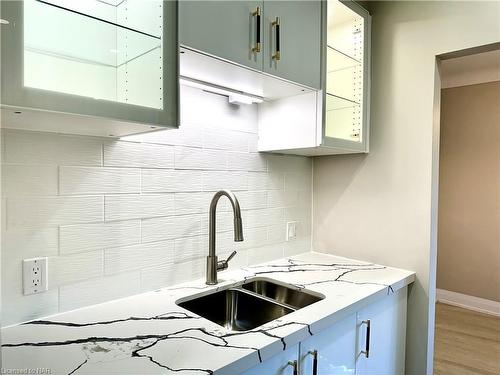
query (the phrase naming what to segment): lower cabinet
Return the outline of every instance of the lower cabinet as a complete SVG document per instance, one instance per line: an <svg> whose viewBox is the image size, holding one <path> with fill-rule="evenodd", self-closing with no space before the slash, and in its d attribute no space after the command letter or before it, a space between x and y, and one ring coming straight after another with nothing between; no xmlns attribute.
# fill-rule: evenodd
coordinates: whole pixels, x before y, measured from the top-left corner
<svg viewBox="0 0 500 375"><path fill-rule="evenodd" d="M379 299L320 332L243 373L244 375L403 375L405 370L406 313L407 309L407 288L405 287L395 293Z"/></svg>
<svg viewBox="0 0 500 375"><path fill-rule="evenodd" d="M352 314L328 328L320 332L300 343L300 375L307 375L328 374L332 375L355 375L356 330L352 328L356 327L356 315Z"/></svg>
<svg viewBox="0 0 500 375"><path fill-rule="evenodd" d="M287 349L281 353L269 359L247 371L242 374L244 375L299 375L298 369L299 363L298 364L299 352L299 344L294 346Z"/></svg>
<svg viewBox="0 0 500 375"><path fill-rule="evenodd" d="M388 296L358 311L357 316L357 348L356 375L403 375L405 370L406 313L407 311L407 287L396 293Z"/></svg>

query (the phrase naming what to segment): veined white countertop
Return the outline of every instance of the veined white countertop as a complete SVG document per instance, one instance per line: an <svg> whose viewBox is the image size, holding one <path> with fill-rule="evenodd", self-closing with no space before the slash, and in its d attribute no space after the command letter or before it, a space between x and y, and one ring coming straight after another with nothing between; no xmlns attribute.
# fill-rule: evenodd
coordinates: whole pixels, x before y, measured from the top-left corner
<svg viewBox="0 0 500 375"><path fill-rule="evenodd" d="M207 286L202 279L130 297L72 311L2 329L3 369L51 369L51 374L128 375L166 374L170 373L235 375L252 367L329 326L364 306L413 282L415 277L414 272L318 253L311 252L254 266L219 273L219 285ZM177 300L193 295L201 295L242 283L252 277L270 278L324 295L324 299L252 330L243 332L232 332L176 305Z"/></svg>

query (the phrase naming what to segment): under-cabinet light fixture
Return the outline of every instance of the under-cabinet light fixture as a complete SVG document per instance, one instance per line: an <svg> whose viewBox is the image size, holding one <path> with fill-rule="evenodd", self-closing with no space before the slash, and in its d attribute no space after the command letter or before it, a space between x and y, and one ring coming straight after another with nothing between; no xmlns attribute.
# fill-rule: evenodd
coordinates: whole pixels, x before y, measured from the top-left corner
<svg viewBox="0 0 500 375"><path fill-rule="evenodd" d="M225 96L227 96L229 103L234 104L248 104L261 103L264 101L263 97L258 96L222 86L215 84L192 78L181 76L179 81L181 85L188 86L201 89L205 91Z"/></svg>

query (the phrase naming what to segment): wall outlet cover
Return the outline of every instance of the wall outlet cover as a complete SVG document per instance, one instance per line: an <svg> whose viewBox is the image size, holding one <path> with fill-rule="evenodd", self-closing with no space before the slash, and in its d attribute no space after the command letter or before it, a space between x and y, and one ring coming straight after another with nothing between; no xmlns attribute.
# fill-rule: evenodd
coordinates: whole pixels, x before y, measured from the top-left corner
<svg viewBox="0 0 500 375"><path fill-rule="evenodd" d="M286 233L286 241L294 240L296 238L297 234L297 222L295 221L291 222L287 222Z"/></svg>
<svg viewBox="0 0 500 375"><path fill-rule="evenodd" d="M48 258L46 257L42 257L38 258L34 258L28 259L23 260L23 291L24 295L28 295L33 294L44 292L48 290L48 266L47 268Z"/></svg>

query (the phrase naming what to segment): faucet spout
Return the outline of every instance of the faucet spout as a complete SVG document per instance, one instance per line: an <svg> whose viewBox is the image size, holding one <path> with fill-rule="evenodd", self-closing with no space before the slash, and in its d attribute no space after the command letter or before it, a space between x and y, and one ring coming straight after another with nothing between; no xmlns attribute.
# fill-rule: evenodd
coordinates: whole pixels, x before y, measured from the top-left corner
<svg viewBox="0 0 500 375"><path fill-rule="evenodd" d="M210 204L209 215L209 253L207 259L207 278L206 283L209 285L217 284L217 271L225 269L228 267L228 261L234 256L235 251L228 260L222 261L218 262L216 254L216 210L219 199L223 196L226 196L229 200L232 206L234 218L234 241L239 242L243 241L243 230L240 205L235 195L230 190L219 190L214 196Z"/></svg>

